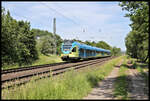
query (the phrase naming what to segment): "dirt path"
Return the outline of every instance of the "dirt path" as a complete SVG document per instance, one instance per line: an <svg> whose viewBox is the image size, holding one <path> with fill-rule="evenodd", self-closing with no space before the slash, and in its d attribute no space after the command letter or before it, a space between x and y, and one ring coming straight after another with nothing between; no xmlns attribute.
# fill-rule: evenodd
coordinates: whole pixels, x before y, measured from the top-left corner
<svg viewBox="0 0 150 101"><path fill-rule="evenodd" d="M141 100L147 100L148 98L148 85L147 87L143 78L141 76L137 71L136 69L129 69L128 72L129 70L128 74L129 72L128 76L129 75L128 77L130 81L129 86L129 97L130 99Z"/></svg>
<svg viewBox="0 0 150 101"><path fill-rule="evenodd" d="M105 78L105 79L98 83L98 87L95 87L90 94L87 94L89 95L83 98L84 99L114 99L113 93L114 83L115 80L118 75L118 73L119 67L123 61L122 61L118 64L120 65L115 67L114 68L110 74L110 75Z"/></svg>

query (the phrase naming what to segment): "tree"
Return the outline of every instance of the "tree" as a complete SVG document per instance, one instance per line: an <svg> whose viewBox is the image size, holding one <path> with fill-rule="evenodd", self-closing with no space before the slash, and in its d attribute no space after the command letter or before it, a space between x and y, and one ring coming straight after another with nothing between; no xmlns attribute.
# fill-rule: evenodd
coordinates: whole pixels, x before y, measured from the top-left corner
<svg viewBox="0 0 150 101"><path fill-rule="evenodd" d="M85 44L88 45L94 46L94 44L92 44L89 40L88 42L86 39Z"/></svg>
<svg viewBox="0 0 150 101"><path fill-rule="evenodd" d="M14 20L13 19L10 15L9 11L8 10L6 14L4 7L3 9L2 7L2 16L1 14L2 18L1 16L2 22L1 39L1 43L2 47L1 45L2 60L2 65L6 64L4 63L10 64L16 62L18 58L17 57L16 48L14 48L18 45L16 44L17 40L17 36L16 32L18 28L17 22Z"/></svg>
<svg viewBox="0 0 150 101"><path fill-rule="evenodd" d="M57 54L59 54L60 56L61 52L61 46L63 41L59 35L55 34L56 36L57 41L56 39L57 48L57 52L56 50Z"/></svg>
<svg viewBox="0 0 150 101"><path fill-rule="evenodd" d="M41 50L40 50L42 54L46 55L53 54L55 52L53 51L57 49L54 47L54 39L51 37L47 35L48 36L45 36L42 40Z"/></svg>
<svg viewBox="0 0 150 101"><path fill-rule="evenodd" d="M116 47L113 47L111 50L111 55L113 56L117 56L121 54L121 49Z"/></svg>
<svg viewBox="0 0 150 101"><path fill-rule="evenodd" d="M148 2L139 1L135 2L132 2L124 1L118 4L122 7L122 10L125 10L129 12L129 13L126 14L125 17L129 17L132 22L130 25L130 26L132 29L132 30L126 38L126 44L127 50L127 54L131 56L132 57L134 57L141 60L141 61L146 62L146 60L147 60L149 56L148 55L148 44L149 38L148 40L149 32L149 7Z"/></svg>
<svg viewBox="0 0 150 101"><path fill-rule="evenodd" d="M54 54L55 49L56 51L57 54L61 54L61 46L62 40L60 36L56 34L51 34L53 33L44 30L36 29L32 29L33 32L36 38L39 37L40 37L39 41L37 38L37 48L40 54L41 53L45 55L52 54ZM55 43L56 41L56 46L58 47L55 48Z"/></svg>
<svg viewBox="0 0 150 101"><path fill-rule="evenodd" d="M111 46L107 44L107 43L103 41L99 41L96 45L96 47L102 48L105 49L111 50Z"/></svg>
<svg viewBox="0 0 150 101"><path fill-rule="evenodd" d="M2 6L2 13L1 17L2 21L2 27L1 36L2 36L1 40L2 46L1 45L2 61L2 66L6 64L12 64L17 63L21 66L23 64L30 64L35 60L39 57L38 56L35 46L36 44L34 35L31 31L30 28L30 24L29 22L19 21L16 20L11 17L9 11L6 12L4 8Z"/></svg>
<svg viewBox="0 0 150 101"><path fill-rule="evenodd" d="M18 38L20 43L19 42L18 48L19 46L19 50L18 51L20 55L20 60L19 60L20 62L19 63L31 64L34 60L38 59L38 54L36 48L36 43L35 39L34 34L30 29L30 24L29 22L19 21L18 20L19 28L20 30L18 34L19 34Z"/></svg>

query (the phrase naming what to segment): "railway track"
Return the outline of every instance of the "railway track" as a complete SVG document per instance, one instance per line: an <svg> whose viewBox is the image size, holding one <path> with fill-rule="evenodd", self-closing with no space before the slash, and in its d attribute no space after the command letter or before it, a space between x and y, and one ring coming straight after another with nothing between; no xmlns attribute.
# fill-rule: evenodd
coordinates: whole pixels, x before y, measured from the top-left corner
<svg viewBox="0 0 150 101"><path fill-rule="evenodd" d="M61 65L69 63L70 62L63 62L61 63L48 64L40 65L33 66L25 67L17 68L4 70L1 71L1 74L5 74L10 73L23 71L28 70L39 68L41 68L51 66Z"/></svg>
<svg viewBox="0 0 150 101"><path fill-rule="evenodd" d="M66 64L71 63L71 61L69 62L65 62L57 63L49 64L39 65L33 66L23 67L10 69L4 70L1 71L1 74L5 74L10 73L24 71L34 69L46 67L53 66L62 65ZM104 58L106 57L98 57L94 59ZM85 61L89 61L87 60L80 60L79 62Z"/></svg>
<svg viewBox="0 0 150 101"><path fill-rule="evenodd" d="M53 76L54 75L57 75L65 72L71 69L68 68L78 69L92 65L96 65L101 64L101 63L110 59L115 58L113 57L105 57L107 58L102 58L93 60L85 61L81 61L73 63L71 61L70 63L68 62L52 64L43 65L27 67L26 68L14 69L13 69L2 71L1 76L2 88L9 88L15 86L13 85L18 85L26 83L30 81L33 76L38 76L35 80L41 79L42 78L49 77L51 72Z"/></svg>

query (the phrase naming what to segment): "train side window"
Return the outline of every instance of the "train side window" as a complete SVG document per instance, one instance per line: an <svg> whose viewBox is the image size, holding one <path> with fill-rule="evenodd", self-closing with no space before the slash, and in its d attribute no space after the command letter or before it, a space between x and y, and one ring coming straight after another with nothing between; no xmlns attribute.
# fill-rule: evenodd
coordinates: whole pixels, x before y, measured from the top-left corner
<svg viewBox="0 0 150 101"><path fill-rule="evenodd" d="M76 52L76 47L74 47L72 51L72 52Z"/></svg>

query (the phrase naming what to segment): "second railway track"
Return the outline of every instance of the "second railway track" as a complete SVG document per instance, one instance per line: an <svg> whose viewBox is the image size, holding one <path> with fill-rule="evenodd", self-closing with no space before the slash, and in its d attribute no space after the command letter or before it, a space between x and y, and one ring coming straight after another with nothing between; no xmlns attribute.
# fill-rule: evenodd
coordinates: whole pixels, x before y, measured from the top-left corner
<svg viewBox="0 0 150 101"><path fill-rule="evenodd" d="M16 80L18 85L19 84L25 83L29 81L30 81L31 77L38 75L40 77L37 79L45 77L50 76L50 70L54 76L55 75L56 75L67 71L69 67L70 68L79 69L79 68L86 67L92 65L94 65L102 63L104 61L106 61L115 57L107 57L105 58L98 59L86 61L82 61L75 63L60 63L53 65L51 65L47 66L47 65L44 67L41 66L40 68L36 67L34 67L30 69L21 70L17 71L16 72L12 70L10 73L10 71L6 73L5 71L5 73L3 72L1 76L2 88L11 87L11 86L16 84ZM6 85L7 83L7 87ZM10 82L12 83L9 83Z"/></svg>

